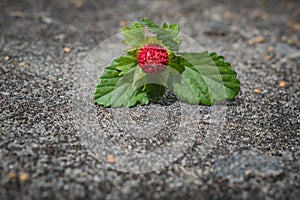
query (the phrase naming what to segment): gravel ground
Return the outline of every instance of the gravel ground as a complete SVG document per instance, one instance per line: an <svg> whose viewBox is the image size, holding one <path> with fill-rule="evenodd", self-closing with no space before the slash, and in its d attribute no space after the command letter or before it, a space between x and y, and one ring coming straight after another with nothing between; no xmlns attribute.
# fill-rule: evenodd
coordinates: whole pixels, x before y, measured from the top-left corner
<svg viewBox="0 0 300 200"><path fill-rule="evenodd" d="M203 199L298 199L300 195L300 131L299 127L300 61L300 3L296 0L261 1L257 0L241 1L200 1L196 0L184 1L179 0L167 1L88 1L80 0L28 1L1 0L0 5L0 51L1 55L0 72L1 131L0 136L0 199ZM205 48L225 56L237 72L241 83L242 91L235 100L227 103L226 118L222 133L214 147L204 157L200 155L201 139L197 138L191 147L178 159L163 169L145 173L128 173L109 168L99 160L80 142L78 126L73 108L73 91L82 61L97 44L118 32L119 28L144 16L148 17L158 23L164 21L180 24L183 32L200 42ZM208 129L204 124L202 130Z"/></svg>

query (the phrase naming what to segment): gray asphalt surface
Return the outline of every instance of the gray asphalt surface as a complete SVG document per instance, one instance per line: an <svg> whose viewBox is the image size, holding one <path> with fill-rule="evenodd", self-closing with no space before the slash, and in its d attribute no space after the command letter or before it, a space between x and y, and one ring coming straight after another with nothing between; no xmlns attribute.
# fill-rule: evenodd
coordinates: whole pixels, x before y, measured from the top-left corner
<svg viewBox="0 0 300 200"><path fill-rule="evenodd" d="M0 199L173 199L298 199L300 195L300 118L299 100L300 88L300 4L297 0L259 1L179 1L88 1L81 0L28 1L1 0L0 5L0 119L1 123L0 136ZM206 48L224 56L231 63L238 74L242 90L236 99L227 103L226 120L222 134L214 147L205 158L200 156L201 138L196 138L194 143L180 158L163 169L152 172L139 174L122 172L106 166L94 157L80 141L77 122L72 111L74 94L70 93L76 86L77 71L82 61L94 47L107 38L117 33L120 27L146 16L160 24L164 21L180 24L182 32L197 40Z"/></svg>

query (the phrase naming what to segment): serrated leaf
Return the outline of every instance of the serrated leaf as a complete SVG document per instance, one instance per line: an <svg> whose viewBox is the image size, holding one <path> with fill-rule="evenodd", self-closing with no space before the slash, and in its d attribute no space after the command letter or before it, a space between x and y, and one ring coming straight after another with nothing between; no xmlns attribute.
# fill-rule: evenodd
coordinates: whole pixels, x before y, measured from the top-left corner
<svg viewBox="0 0 300 200"><path fill-rule="evenodd" d="M148 84L146 84L144 88L145 88L144 90L146 91L152 101L156 103L159 99L159 98L163 96L165 92L165 87L163 85L152 83Z"/></svg>
<svg viewBox="0 0 300 200"><path fill-rule="evenodd" d="M178 35L180 30L179 25L175 24L170 25L170 27L167 23L163 23L162 27L161 27L157 25L152 21L146 18L144 18L141 20L141 24L148 27L150 32L154 34L156 34L157 39L162 41L163 44L173 51L177 51L179 48L180 43L181 45L182 38Z"/></svg>
<svg viewBox="0 0 300 200"><path fill-rule="evenodd" d="M185 69L182 73L182 77L181 84L175 83L174 90L175 94L179 96L182 99L187 101L191 103L198 103L206 105L211 105L216 102L222 102L227 99L233 99L237 95L240 90L240 84L236 77L236 72L232 69L230 64L224 61L224 59L222 56L218 56L216 53L208 54L208 52L204 52L200 53L182 53L182 65L184 65Z"/></svg>
<svg viewBox="0 0 300 200"><path fill-rule="evenodd" d="M141 68L137 67L135 70L133 77L133 85L139 85L139 86L143 85L143 79L145 76L146 75Z"/></svg>
<svg viewBox="0 0 300 200"><path fill-rule="evenodd" d="M153 27L155 28L149 28L149 31L152 33L156 34L157 39L162 41L163 44L171 50L174 51L178 51L180 45L182 40L181 37L178 36L179 31L176 31L169 28L157 27Z"/></svg>
<svg viewBox="0 0 300 200"><path fill-rule="evenodd" d="M169 26L169 30L170 29L174 31L178 34L180 30L180 26L177 24L172 24Z"/></svg>
<svg viewBox="0 0 300 200"><path fill-rule="evenodd" d="M104 73L100 78L99 82L96 87L96 90L94 96L94 102L99 105L104 105L102 106L107 107L111 106L111 99L113 94L112 92L115 88L119 81L121 77L118 70L116 70L114 66L110 66L105 69Z"/></svg>
<svg viewBox="0 0 300 200"><path fill-rule="evenodd" d="M147 18L143 18L141 19L141 23L143 26L154 27L159 27L159 26L149 19Z"/></svg>
<svg viewBox="0 0 300 200"><path fill-rule="evenodd" d="M116 69L120 71L120 75L125 74L131 69L137 65L137 61L135 57L126 55L124 55L120 57L119 58L114 60L114 64L116 68Z"/></svg>
<svg viewBox="0 0 300 200"><path fill-rule="evenodd" d="M198 103L205 105L212 105L211 98L210 100L210 96L208 93L208 89L203 79L199 74L196 74L195 71L190 68L186 68L184 72L182 74L180 78L182 80L179 82L173 82L174 85L174 89L172 90L182 101L186 101L192 104L200 104Z"/></svg>
<svg viewBox="0 0 300 200"><path fill-rule="evenodd" d="M149 104L150 100L146 91L141 91L141 89L140 89L136 91L131 98L127 105L129 107L135 106L136 104L145 105Z"/></svg>
<svg viewBox="0 0 300 200"><path fill-rule="evenodd" d="M138 23L134 22L136 23L132 23L132 27L125 27L120 30L121 33L124 37L123 41L122 41L124 44L132 47L131 50L138 48L144 45L146 40L146 37L144 33L144 27L142 24Z"/></svg>
<svg viewBox="0 0 300 200"><path fill-rule="evenodd" d="M134 95L134 94L137 89L131 85L133 84L129 82L127 83L117 84L117 85L111 93L111 97L110 102L112 107L115 107L128 106L129 103L131 99Z"/></svg>
<svg viewBox="0 0 300 200"><path fill-rule="evenodd" d="M148 95L148 96L153 102L157 102L160 97L164 95L165 89L168 86L169 70L166 69L166 70L158 74L154 75L144 73L138 66L135 71L134 76L133 84L137 87L142 87L142 91L145 91Z"/></svg>
<svg viewBox="0 0 300 200"><path fill-rule="evenodd" d="M149 32L150 32L156 35L156 38L162 42L164 46L168 47L169 49L173 51L177 51L179 48L180 43L181 45L182 38L178 35L180 30L179 25L175 24L170 25L170 27L167 23L163 23L162 27L159 26L152 21L146 18L142 18L140 23L136 22L132 23L131 27L126 27L121 29L121 32L124 37L123 43L132 47L127 51L133 51L141 47L145 44L147 43L147 38L150 38L145 35L145 27L148 27Z"/></svg>
<svg viewBox="0 0 300 200"><path fill-rule="evenodd" d="M111 65L106 68L103 74L100 78L99 82L96 87L96 90L94 94L94 102L99 105L106 107L113 107L128 106L128 107L136 105L138 103L145 105L149 103L149 98L147 92L143 91L138 87L133 84L133 75L136 67L132 68L125 74L121 74L117 67L119 63L118 61L122 60L122 57L114 60Z"/></svg>
<svg viewBox="0 0 300 200"><path fill-rule="evenodd" d="M184 70L184 65L181 64L181 57L179 56L174 55L169 61L168 66L169 66L176 70L180 73L182 73Z"/></svg>

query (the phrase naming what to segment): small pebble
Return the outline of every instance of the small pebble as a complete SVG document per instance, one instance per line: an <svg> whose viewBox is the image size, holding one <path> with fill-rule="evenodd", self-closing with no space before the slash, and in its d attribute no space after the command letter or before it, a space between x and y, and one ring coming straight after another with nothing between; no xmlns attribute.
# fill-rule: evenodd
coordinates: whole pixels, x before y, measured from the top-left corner
<svg viewBox="0 0 300 200"><path fill-rule="evenodd" d="M260 37L262 36L254 38L248 40L248 44L251 46L255 44L256 43L263 43L265 41L264 37Z"/></svg>
<svg viewBox="0 0 300 200"><path fill-rule="evenodd" d="M71 49L68 47L64 47L64 49L63 49L66 54L67 52L67 54L71 52Z"/></svg>
<svg viewBox="0 0 300 200"><path fill-rule="evenodd" d="M12 17L25 17L26 16L25 12L21 11L14 11L8 14Z"/></svg>
<svg viewBox="0 0 300 200"><path fill-rule="evenodd" d="M281 39L282 42L287 42L288 39L287 36L282 36Z"/></svg>
<svg viewBox="0 0 300 200"><path fill-rule="evenodd" d="M15 172L9 172L8 174L8 178L11 179L16 179L17 176Z"/></svg>
<svg viewBox="0 0 300 200"><path fill-rule="evenodd" d="M280 81L279 84L280 87L286 87L286 85L287 85L285 81Z"/></svg>
<svg viewBox="0 0 300 200"><path fill-rule="evenodd" d="M274 50L274 48L270 46L269 45L268 50L271 54Z"/></svg>
<svg viewBox="0 0 300 200"><path fill-rule="evenodd" d="M8 56L4 56L3 59L5 61L7 61L11 58Z"/></svg>
<svg viewBox="0 0 300 200"><path fill-rule="evenodd" d="M295 31L299 30L300 28L300 24L297 23L293 21L289 21L288 24L288 26L292 27Z"/></svg>
<svg viewBox="0 0 300 200"><path fill-rule="evenodd" d="M270 60L271 56L269 55L265 55L264 58L266 61Z"/></svg>
<svg viewBox="0 0 300 200"><path fill-rule="evenodd" d="M112 155L107 155L107 162L113 164L116 162L114 156Z"/></svg>
<svg viewBox="0 0 300 200"><path fill-rule="evenodd" d="M19 177L19 181L22 182L24 182L28 180L29 178L29 174L27 173L22 173Z"/></svg>
<svg viewBox="0 0 300 200"><path fill-rule="evenodd" d="M63 33L62 33L55 35L54 38L55 39L57 40L66 38L66 35Z"/></svg>
<svg viewBox="0 0 300 200"><path fill-rule="evenodd" d="M261 93L261 90L256 88L252 91L255 91L253 92L257 94Z"/></svg>
<svg viewBox="0 0 300 200"><path fill-rule="evenodd" d="M299 44L299 39L296 37L293 38L293 43L295 44Z"/></svg>
<svg viewBox="0 0 300 200"><path fill-rule="evenodd" d="M248 43L250 46L254 45L254 41L255 40L251 39L249 41L248 39Z"/></svg>
<svg viewBox="0 0 300 200"><path fill-rule="evenodd" d="M265 41L264 37L257 37L256 40L257 43L263 43Z"/></svg>
<svg viewBox="0 0 300 200"><path fill-rule="evenodd" d="M17 66L21 67L25 66L25 62L22 62L17 64L19 65Z"/></svg>
<svg viewBox="0 0 300 200"><path fill-rule="evenodd" d="M75 7L79 8L82 7L83 3L83 1L81 0L76 0L74 3Z"/></svg>
<svg viewBox="0 0 300 200"><path fill-rule="evenodd" d="M271 67L275 69L276 67L276 65L275 64L271 64Z"/></svg>
<svg viewBox="0 0 300 200"><path fill-rule="evenodd" d="M121 21L119 25L121 26L119 27L125 27L126 26L126 22L125 21Z"/></svg>

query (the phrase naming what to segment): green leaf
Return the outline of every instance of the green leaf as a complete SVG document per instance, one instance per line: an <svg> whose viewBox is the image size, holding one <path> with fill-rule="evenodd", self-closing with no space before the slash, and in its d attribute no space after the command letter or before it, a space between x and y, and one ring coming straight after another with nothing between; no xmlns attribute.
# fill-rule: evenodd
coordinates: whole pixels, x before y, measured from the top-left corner
<svg viewBox="0 0 300 200"><path fill-rule="evenodd" d="M144 105L145 105L149 104L150 100L146 91L141 91L141 89L140 89L136 91L131 98L127 105L129 107L135 106L135 105L139 103L139 104L143 106Z"/></svg>
<svg viewBox="0 0 300 200"><path fill-rule="evenodd" d="M169 29L174 31L178 34L180 31L180 26L177 24L171 24L169 27Z"/></svg>
<svg viewBox="0 0 300 200"><path fill-rule="evenodd" d="M121 34L124 36L124 40L122 41L124 44L132 47L131 49L133 50L139 48L145 44L146 38L145 34L144 33L144 27L142 24L135 22L133 24L132 22L132 27L125 27L120 30Z"/></svg>
<svg viewBox="0 0 300 200"><path fill-rule="evenodd" d="M141 19L141 23L143 26L147 26L152 28L155 27L159 27L159 26L149 19L147 18L143 18Z"/></svg>
<svg viewBox="0 0 300 200"><path fill-rule="evenodd" d="M161 27L157 25L152 21L146 18L143 18L140 23L149 28L149 32L156 34L157 39L162 41L163 44L173 51L178 51L179 47L180 43L181 45L182 38L178 35L180 31L179 25L175 24L170 25L170 27L167 23L163 23L162 27Z"/></svg>
<svg viewBox="0 0 300 200"><path fill-rule="evenodd" d="M174 87L172 91L182 100L194 104L212 105L208 89L202 77L193 70L190 68L186 68L186 69L182 74L180 78L181 82L179 82L173 81Z"/></svg>
<svg viewBox="0 0 300 200"><path fill-rule="evenodd" d="M148 84L145 85L145 89L147 93L148 94L149 94L151 100L156 103L159 99L160 97L164 95L165 91L165 87L163 85L152 83Z"/></svg>
<svg viewBox="0 0 300 200"><path fill-rule="evenodd" d="M182 99L187 101L191 103L198 103L206 105L211 105L216 102L222 102L228 99L232 99L239 93L240 89L240 82L236 78L237 74L232 68L230 64L224 61L224 57L216 55L216 53L208 54L208 52L204 52L200 53L182 53L182 63L185 67L185 69L182 73L182 79L180 84L174 82L174 91L177 96Z"/></svg>
<svg viewBox="0 0 300 200"><path fill-rule="evenodd" d="M96 87L96 90L94 94L94 102L99 105L106 107L112 107L129 106L127 107L133 106L139 103L142 105L148 104L150 100L146 91L141 91L142 88L134 85L133 82L134 73L137 67L134 67L128 70L126 74L122 74L120 70L117 69L117 67L122 68L119 61L124 61L124 57L120 57L114 60L111 65L106 68L103 74L100 78L99 82Z"/></svg>
<svg viewBox="0 0 300 200"><path fill-rule="evenodd" d="M102 106L107 107L111 106L111 99L113 94L112 92L116 87L121 77L119 74L119 71L115 69L115 66L111 65L105 69L104 73L100 78L100 80L96 87L96 90L94 96L94 102L99 105L104 105Z"/></svg>
<svg viewBox="0 0 300 200"><path fill-rule="evenodd" d="M180 36L178 36L179 31L174 30L169 28L159 28L155 27L153 28L149 28L149 31L155 34L156 34L157 39L162 41L163 44L171 50L174 51L178 51L180 45L182 40Z"/></svg>
<svg viewBox="0 0 300 200"><path fill-rule="evenodd" d="M118 84L111 93L111 98L110 103L111 101L111 106L114 107L128 106L128 101L129 103L132 97L133 97L135 92L137 88L131 86L133 85L129 82L128 83Z"/></svg>
<svg viewBox="0 0 300 200"><path fill-rule="evenodd" d="M141 68L137 67L135 70L133 77L133 84L136 85L140 85L138 86L144 85L144 78L146 75Z"/></svg>
<svg viewBox="0 0 300 200"><path fill-rule="evenodd" d="M168 25L165 21L162 26L162 28L168 28Z"/></svg>
<svg viewBox="0 0 300 200"><path fill-rule="evenodd" d="M117 59L116 59L113 61L116 68L116 69L120 71L120 75L125 74L131 69L137 65L137 61L135 57L126 55L124 55L122 56Z"/></svg>
<svg viewBox="0 0 300 200"><path fill-rule="evenodd" d="M160 27L152 21L146 18L142 18L140 22L133 22L130 27L125 27L121 29L121 33L124 37L123 43L126 45L131 46L131 47L128 51L134 52L137 48L138 49L147 43L149 37L145 35L145 28L147 27L149 32L155 34L157 39L165 46L169 49L173 51L178 51L179 47L181 43L182 39L179 35L180 29L179 25L175 24L169 25L165 23Z"/></svg>
<svg viewBox="0 0 300 200"><path fill-rule="evenodd" d="M171 67L176 70L180 73L182 73L183 72L185 68L184 69L184 65L181 64L181 56L175 56L174 54L173 58L170 59L168 65L170 67Z"/></svg>
<svg viewBox="0 0 300 200"><path fill-rule="evenodd" d="M148 95L148 96L153 102L157 102L160 97L164 95L165 89L166 85L167 87L168 78L168 74L169 74L168 70L165 70L165 71L155 75L152 75L144 73L138 66L135 71L134 76L133 84L137 87L141 87L143 88L142 91L145 91Z"/></svg>

